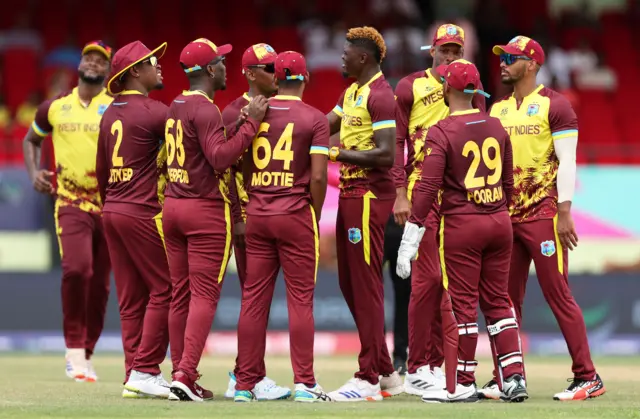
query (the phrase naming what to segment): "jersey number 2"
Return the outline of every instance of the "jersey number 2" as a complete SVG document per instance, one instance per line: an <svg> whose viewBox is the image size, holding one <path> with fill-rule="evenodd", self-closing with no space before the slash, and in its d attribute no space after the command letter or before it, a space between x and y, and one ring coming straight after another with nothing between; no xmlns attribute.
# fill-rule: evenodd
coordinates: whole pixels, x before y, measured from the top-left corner
<svg viewBox="0 0 640 419"><path fill-rule="evenodd" d="M166 121L165 130L165 138L167 150L167 164L171 165L175 158L177 162L180 167L184 166L185 156L185 152L183 142L183 129L181 121L170 118ZM170 131L175 127L175 135Z"/></svg>
<svg viewBox="0 0 640 419"><path fill-rule="evenodd" d="M119 154L119 149L121 145L123 136L123 125L121 120L117 120L112 123L111 130L111 134L116 136L116 143L113 150L112 155L112 167L122 167L124 163L122 158Z"/></svg>
<svg viewBox="0 0 640 419"><path fill-rule="evenodd" d="M464 180L465 187L468 189L482 188L486 185L494 185L501 179L502 173L502 160L500 152L500 147L496 138L488 137L482 143L482 151L477 142L471 141L467 141L464 146L462 153L463 157L468 157L470 153L474 156ZM487 176L485 181L485 177L476 177L476 173L479 167L481 160L489 170L494 172ZM489 153L493 148L495 156L491 157Z"/></svg>
<svg viewBox="0 0 640 419"><path fill-rule="evenodd" d="M283 161L283 170L289 171L291 167L291 163L294 157L294 152L291 150L292 146L292 138L294 123L288 123L273 150L273 152L269 140L259 135L263 133L268 133L271 124L262 122L260 125L258 133L254 139L252 145L252 154L254 163L258 170L262 170L266 168L272 159ZM259 157L258 151L264 148L264 157Z"/></svg>

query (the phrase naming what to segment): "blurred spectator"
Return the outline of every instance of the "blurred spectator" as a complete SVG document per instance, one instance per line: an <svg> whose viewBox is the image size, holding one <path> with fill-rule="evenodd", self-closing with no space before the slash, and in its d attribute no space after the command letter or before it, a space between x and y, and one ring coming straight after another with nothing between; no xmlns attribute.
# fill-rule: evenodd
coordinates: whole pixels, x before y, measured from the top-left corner
<svg viewBox="0 0 640 419"><path fill-rule="evenodd" d="M73 69L77 69L81 58L81 49L77 46L74 35L69 35L66 42L50 51L45 57L43 63L45 67L67 67Z"/></svg>
<svg viewBox="0 0 640 419"><path fill-rule="evenodd" d="M31 21L29 13L23 13L18 16L14 25L11 29L0 32L0 52L16 48L25 49L32 49L36 51L41 51L43 46L41 38L39 33L31 27Z"/></svg>
<svg viewBox="0 0 640 419"><path fill-rule="evenodd" d="M73 75L75 71L73 73L69 70L65 68L60 68L54 73L48 86L46 95L47 99L51 99L67 91L71 88L73 81Z"/></svg>
<svg viewBox="0 0 640 419"><path fill-rule="evenodd" d="M37 91L33 91L25 102L19 106L16 113L15 122L20 125L27 127L31 124L35 117L38 105L42 102L40 93Z"/></svg>
<svg viewBox="0 0 640 419"><path fill-rule="evenodd" d="M569 53L556 44L552 44L546 51L546 64L542 66L537 76L538 83L550 86L552 85L552 80L554 80L558 89L568 89L571 85L571 77L572 61Z"/></svg>
<svg viewBox="0 0 640 419"><path fill-rule="evenodd" d="M4 132L4 131L11 123L11 112L5 102L3 97L0 95L0 137Z"/></svg>
<svg viewBox="0 0 640 419"><path fill-rule="evenodd" d="M605 64L603 54L594 54L595 61L593 64L589 60L589 66L581 67L576 73L576 87L580 89L596 89L614 91L617 86L617 77L614 71Z"/></svg>
<svg viewBox="0 0 640 419"><path fill-rule="evenodd" d="M389 26L382 33L384 39L387 47L387 56L384 62L385 77L394 85L394 80L398 80L410 73L426 68L428 53L420 50L420 47L424 45L424 30L417 26L407 25L406 19L396 8L391 8L385 19Z"/></svg>
<svg viewBox="0 0 640 419"><path fill-rule="evenodd" d="M421 11L415 0L370 0L370 10L375 17L382 17L386 18L391 12L399 15L404 19L405 23L416 22L421 22L422 18Z"/></svg>
<svg viewBox="0 0 640 419"><path fill-rule="evenodd" d="M307 63L307 67L309 71L326 68L340 70L342 64L341 57L343 50L347 28L343 21L335 21L332 26L326 23L319 17L314 17L303 21L299 24L298 28L300 35L304 40L305 50L305 56Z"/></svg>

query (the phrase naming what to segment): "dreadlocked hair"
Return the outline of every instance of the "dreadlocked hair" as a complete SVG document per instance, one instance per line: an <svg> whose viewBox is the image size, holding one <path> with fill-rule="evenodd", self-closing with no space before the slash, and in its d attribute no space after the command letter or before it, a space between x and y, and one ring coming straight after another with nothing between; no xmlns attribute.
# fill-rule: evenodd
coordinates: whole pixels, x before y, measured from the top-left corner
<svg viewBox="0 0 640 419"><path fill-rule="evenodd" d="M349 29L346 36L347 41L355 45L361 46L374 52L375 58L378 63L382 62L386 55L386 47L385 42L382 36L375 28L366 26L364 27L358 27Z"/></svg>

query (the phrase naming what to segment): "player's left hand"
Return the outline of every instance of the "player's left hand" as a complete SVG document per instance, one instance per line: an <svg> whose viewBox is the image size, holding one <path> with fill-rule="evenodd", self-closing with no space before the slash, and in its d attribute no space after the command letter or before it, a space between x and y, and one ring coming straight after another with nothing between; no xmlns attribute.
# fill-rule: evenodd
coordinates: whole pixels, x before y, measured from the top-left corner
<svg viewBox="0 0 640 419"><path fill-rule="evenodd" d="M235 245L239 247L240 248L245 248L245 231L246 227L244 222L237 222L234 226L233 232Z"/></svg>
<svg viewBox="0 0 640 419"><path fill-rule="evenodd" d="M396 270L397 275L406 280L411 275L411 261L415 260L416 258L419 246L425 231L425 227L420 227L416 224L410 222L406 222L400 247L398 251L397 265Z"/></svg>
<svg viewBox="0 0 640 419"><path fill-rule="evenodd" d="M561 245L569 250L573 250L578 244L578 237L575 228L574 222L570 213L560 211L558 214L557 228L557 232Z"/></svg>

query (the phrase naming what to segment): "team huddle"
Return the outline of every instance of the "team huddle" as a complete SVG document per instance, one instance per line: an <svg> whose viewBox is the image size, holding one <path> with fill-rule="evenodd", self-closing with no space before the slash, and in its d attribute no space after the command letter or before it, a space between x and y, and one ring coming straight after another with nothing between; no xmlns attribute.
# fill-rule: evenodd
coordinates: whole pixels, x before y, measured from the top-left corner
<svg viewBox="0 0 640 419"><path fill-rule="evenodd" d="M568 388L554 395L555 400L586 400L606 393L592 362L583 317L568 287L568 251L578 244L569 208L574 193L578 128L576 115L565 97L535 82L546 57L538 42L521 35L492 50L500 59L502 82L513 86L513 94L496 101L487 113L481 78L474 64L463 59L464 31L454 24L441 25L429 48L434 66L401 79L394 91L380 70L387 51L382 36L371 27L349 29L342 57L344 75L356 79L340 96L334 109L326 115L301 100L310 77L304 56L292 50L278 54L269 44L254 44L242 53L242 71L249 83L249 91L220 111L213 97L226 87L225 57L233 48L200 38L183 47L179 60L190 85L168 106L147 96L164 85L160 62L168 44L151 50L138 40L114 52L100 40L84 46L77 88L41 104L24 143L25 163L37 191L56 195L55 218L63 269L62 292L67 376L79 382L99 379L90 361L102 330L109 288L109 272L113 270L120 313L125 364L123 397L196 401L213 400L213 393L201 386L198 366L213 322L230 256L235 257L242 293L236 364L224 396L238 402L287 399L303 402L375 401L405 393L419 396L428 403L475 402L483 398L520 403L529 397L519 329L530 264L534 262L539 283L565 337L573 362L573 380ZM339 285L357 327L361 345L358 371L341 388L327 393L315 379L313 299L319 258L319 222L326 193L328 161L340 164L340 193L336 227ZM392 365L384 334L383 251L385 225L390 213L405 228L397 258L397 274L410 282L408 373L403 379ZM268 317L276 279L282 268L286 285L294 390L279 385L266 376L265 354ZM480 388L475 383L478 306L484 314L494 362L493 379ZM52 133L56 159L57 189L51 182L52 172L39 169L41 141ZM169 348L172 362L171 383L164 380L160 367Z"/></svg>

